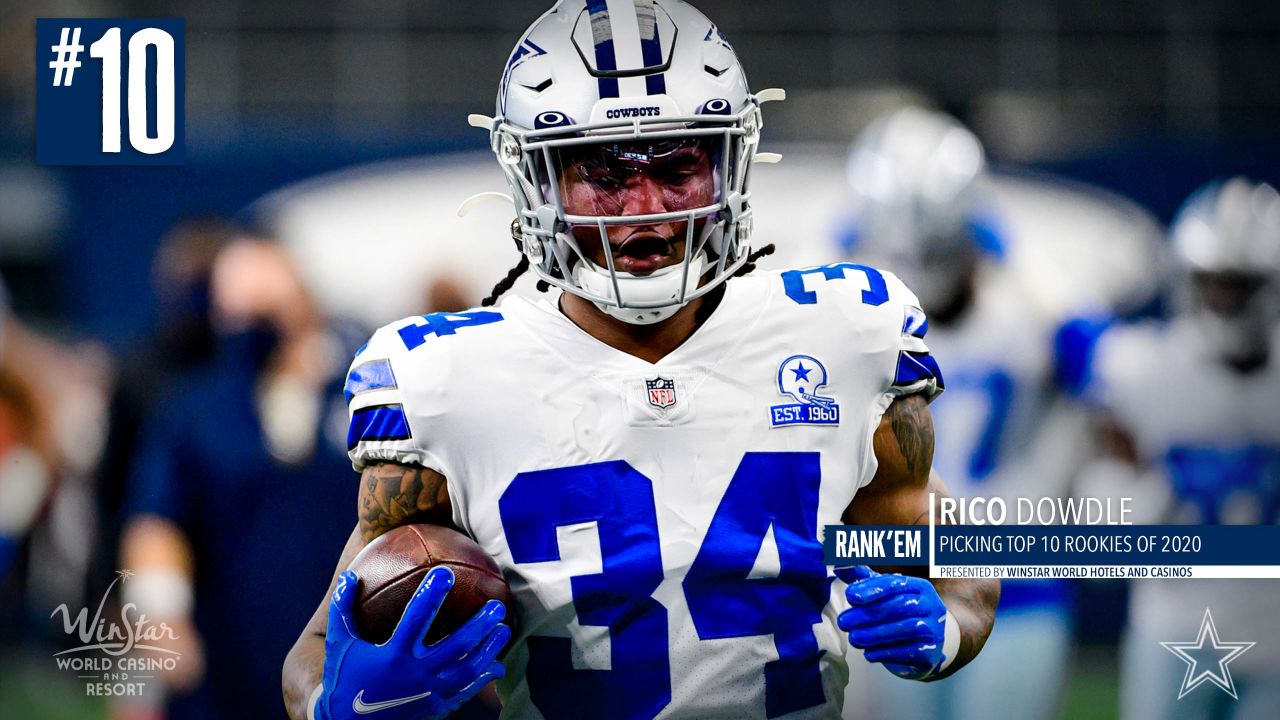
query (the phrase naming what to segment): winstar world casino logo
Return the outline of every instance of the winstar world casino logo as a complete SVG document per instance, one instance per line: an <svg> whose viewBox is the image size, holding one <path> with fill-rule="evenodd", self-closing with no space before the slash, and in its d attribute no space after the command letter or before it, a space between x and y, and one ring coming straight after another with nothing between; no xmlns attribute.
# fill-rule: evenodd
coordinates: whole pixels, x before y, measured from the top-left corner
<svg viewBox="0 0 1280 720"><path fill-rule="evenodd" d="M181 658L180 653L162 645L179 640L173 628L164 623L155 623L132 602L120 606L118 616L106 616L108 600L118 584L133 577L130 570L120 570L99 601L92 616L88 607L82 607L74 617L65 603L54 609L49 618L61 617L63 631L69 636L74 636L81 644L53 655L59 670L71 673L86 681L86 696L141 696L147 681L153 679L156 673L173 672Z"/></svg>

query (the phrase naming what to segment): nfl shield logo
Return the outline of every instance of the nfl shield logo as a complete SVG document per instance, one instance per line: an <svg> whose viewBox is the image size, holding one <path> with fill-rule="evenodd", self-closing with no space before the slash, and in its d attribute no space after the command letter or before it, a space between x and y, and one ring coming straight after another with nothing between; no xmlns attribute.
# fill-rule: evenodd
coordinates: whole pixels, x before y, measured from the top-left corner
<svg viewBox="0 0 1280 720"><path fill-rule="evenodd" d="M651 406L664 410L677 402L676 388L674 380L658 377L654 379L646 379L645 382L648 393L648 401Z"/></svg>

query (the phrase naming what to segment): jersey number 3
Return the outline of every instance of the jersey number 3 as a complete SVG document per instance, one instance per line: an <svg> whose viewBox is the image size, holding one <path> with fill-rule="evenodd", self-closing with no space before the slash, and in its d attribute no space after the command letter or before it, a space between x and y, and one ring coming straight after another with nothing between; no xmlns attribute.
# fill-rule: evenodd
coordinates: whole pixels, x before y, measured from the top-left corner
<svg viewBox="0 0 1280 720"><path fill-rule="evenodd" d="M651 596L664 579L652 481L622 460L518 474L499 501L500 517L516 564L560 561L557 527L592 522L597 523L603 572L570 579L578 624L609 628L611 670L575 669L570 638L530 636L528 674L532 700L547 719L595 717L652 718L670 703L672 688L666 608ZM819 672L821 651L813 631L829 598L829 582L816 532L820 469L818 453L746 453L730 482L682 585L700 641L772 634L779 658L763 666L767 716L771 718L826 702ZM781 567L777 577L750 577L754 562L771 527Z"/></svg>

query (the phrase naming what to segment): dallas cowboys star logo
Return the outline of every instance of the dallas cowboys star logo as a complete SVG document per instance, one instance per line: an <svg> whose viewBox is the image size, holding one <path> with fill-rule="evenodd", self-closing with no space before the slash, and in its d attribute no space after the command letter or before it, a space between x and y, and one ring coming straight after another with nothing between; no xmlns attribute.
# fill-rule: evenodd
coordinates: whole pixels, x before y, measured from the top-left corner
<svg viewBox="0 0 1280 720"><path fill-rule="evenodd" d="M1224 642L1220 640L1209 609L1207 607L1195 642L1160 642L1161 645L1187 663L1187 668L1177 699L1181 699L1197 687L1207 681L1219 687L1233 698L1238 699L1238 695L1227 665L1257 643L1251 642Z"/></svg>
<svg viewBox="0 0 1280 720"><path fill-rule="evenodd" d="M797 366L791 370L795 375L795 381L805 380L809 380L809 374L813 368L805 368L802 361L797 363Z"/></svg>

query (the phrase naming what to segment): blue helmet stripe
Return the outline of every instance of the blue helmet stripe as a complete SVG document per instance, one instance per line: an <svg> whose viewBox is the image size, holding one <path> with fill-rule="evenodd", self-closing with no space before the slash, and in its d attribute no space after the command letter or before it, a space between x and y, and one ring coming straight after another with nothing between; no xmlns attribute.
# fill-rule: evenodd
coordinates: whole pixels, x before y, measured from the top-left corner
<svg viewBox="0 0 1280 720"><path fill-rule="evenodd" d="M606 0L587 0L586 4L590 19L595 51L596 66L599 71L611 71L617 69L613 35ZM619 97L618 78L597 77L600 98Z"/></svg>
<svg viewBox="0 0 1280 720"><path fill-rule="evenodd" d="M635 0L636 15L640 28L642 59L645 67L652 67L661 65L663 61L661 46L656 16L652 0ZM649 95L662 94L666 93L664 73L657 73L646 76L646 89Z"/></svg>

